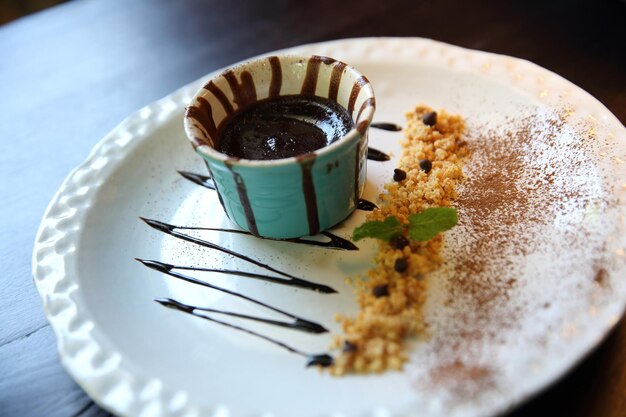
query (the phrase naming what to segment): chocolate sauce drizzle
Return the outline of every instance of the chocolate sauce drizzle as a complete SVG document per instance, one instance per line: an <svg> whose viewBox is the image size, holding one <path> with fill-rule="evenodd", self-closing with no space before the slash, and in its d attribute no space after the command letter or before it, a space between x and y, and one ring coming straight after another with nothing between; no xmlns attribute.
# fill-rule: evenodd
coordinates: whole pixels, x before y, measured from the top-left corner
<svg viewBox="0 0 626 417"><path fill-rule="evenodd" d="M318 246L330 249L341 250L359 250L359 248L350 241L326 231L324 231L319 234L331 239L328 241L318 241L309 239L301 238L278 239L268 238L262 238L262 239L275 241L309 245L314 246ZM243 230L235 229L214 228L206 227L179 226L175 227L180 230L195 230L216 231L253 236L251 233ZM367 203L374 204L367 202L362 200ZM363 210L368 210L364 208Z"/></svg>
<svg viewBox="0 0 626 417"><path fill-rule="evenodd" d="M390 156L381 151L371 147L368 147L367 156L368 159L382 162L390 160Z"/></svg>
<svg viewBox="0 0 626 417"><path fill-rule="evenodd" d="M213 180L210 176L204 175L199 174L186 171L180 171L179 169L178 173L186 179L196 184L212 190L216 190Z"/></svg>
<svg viewBox="0 0 626 417"><path fill-rule="evenodd" d="M184 270L204 272L211 272L230 275L236 275L241 277L255 279L282 285L290 286L307 289L312 289L310 282L300 279L288 279L250 272L237 270L210 268L190 266L173 265L154 260L150 260L135 258L135 259L152 269L158 270L159 272L168 273L167 271L175 270Z"/></svg>
<svg viewBox="0 0 626 417"><path fill-rule="evenodd" d="M355 244L348 240L340 237L330 232L326 231L322 231L320 234L330 239L329 241L324 242L301 238L279 239L269 239L272 240L284 241L292 243L304 244L323 247L330 249L341 250L360 250Z"/></svg>
<svg viewBox="0 0 626 417"><path fill-rule="evenodd" d="M259 261L237 252L210 242L175 231L180 228L179 227L155 220L140 217L144 222L155 229L172 236L192 243L222 252L267 270L288 278L283 281L284 285L292 285L317 291L323 293L336 293L337 291L326 285L316 283L304 280L282 271L276 269Z"/></svg>
<svg viewBox="0 0 626 417"><path fill-rule="evenodd" d="M214 285L209 283L187 275L173 271L170 265L155 261L134 258L149 268L178 279L194 284L202 286L222 292L242 299L273 311L277 313L295 320L289 327L300 330L312 333L324 333L329 331L321 325L317 323L304 319L258 300L228 289Z"/></svg>
<svg viewBox="0 0 626 417"><path fill-rule="evenodd" d="M370 147L369 146L368 151L367 158L371 160L378 161L382 162L390 160L390 156L383 152L377 149ZM402 127L393 123L383 122L373 123L370 126L373 128L389 131L401 131Z"/></svg>
<svg viewBox="0 0 626 417"><path fill-rule="evenodd" d="M369 201L364 199L359 199L357 207L357 209L365 211L373 211L376 207L377 209L377 205L372 202Z"/></svg>
<svg viewBox="0 0 626 417"><path fill-rule="evenodd" d="M196 311L211 313L253 321L259 322L280 327L289 328L317 334L327 332L327 330L316 324L314 327L310 327L310 322L305 322L299 319L292 322L288 322L263 318L234 312L215 309L205 307L191 306L169 298L154 299L163 305L168 304L174 304L186 310L198 310Z"/></svg>
<svg viewBox="0 0 626 417"><path fill-rule="evenodd" d="M402 127L393 123L384 122L380 122L378 123L374 123L370 124L370 127L382 130L391 131L401 131Z"/></svg>
<svg viewBox="0 0 626 417"><path fill-rule="evenodd" d="M251 330L232 324L218 320L200 313L197 311L203 311L219 313L224 313L216 310L208 309L203 309L185 304L179 302L168 298L158 298L154 300L165 307L173 309L201 318L251 335L260 338L283 348L290 352L307 358L307 367L312 366L316 366L327 367L332 365L334 361L333 357L327 354L309 354L297 349L282 342ZM238 317L244 317L234 314Z"/></svg>

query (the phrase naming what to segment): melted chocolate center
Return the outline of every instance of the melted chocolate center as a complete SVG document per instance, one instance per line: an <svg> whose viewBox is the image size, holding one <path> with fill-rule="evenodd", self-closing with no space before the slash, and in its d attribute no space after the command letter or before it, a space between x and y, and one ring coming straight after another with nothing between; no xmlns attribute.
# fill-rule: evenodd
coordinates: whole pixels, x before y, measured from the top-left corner
<svg viewBox="0 0 626 417"><path fill-rule="evenodd" d="M266 160L286 158L306 154L331 144L348 133L353 127L352 119L346 110L334 101L315 96L290 95L261 100L236 113L220 126L218 147L219 151L233 157L256 160Z"/></svg>

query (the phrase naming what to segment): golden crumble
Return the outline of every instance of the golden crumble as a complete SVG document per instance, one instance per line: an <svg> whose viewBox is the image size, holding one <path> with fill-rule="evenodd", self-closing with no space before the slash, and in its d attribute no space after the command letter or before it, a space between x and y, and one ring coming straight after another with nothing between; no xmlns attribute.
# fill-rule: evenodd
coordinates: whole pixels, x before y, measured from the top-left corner
<svg viewBox="0 0 626 417"><path fill-rule="evenodd" d="M380 240L374 268L368 271L366 276L356 282L355 287L360 310L356 317L336 316L343 328L343 334L334 338L333 347L342 349L330 371L334 376L352 372L362 373L381 372L389 369L400 370L408 358L404 342L409 337L423 333L426 327L423 317L422 308L426 295L426 284L423 277L441 264L440 250L443 242L441 234L427 242L411 241L400 250L387 242ZM432 126L426 125L424 115L429 115L432 121L432 109L424 106L419 106L406 114L407 122L404 132L403 149L399 168L406 173L406 179L385 184L385 192L379 196L382 205L367 216L368 221L376 220L381 221L392 215L404 224L408 224L408 217L429 207L449 206L456 197L456 186L463 177L462 160L467 153L462 136L465 127L461 117L441 111L436 114L436 123ZM421 168L419 163L428 160L433 165L430 170ZM402 262L402 267L398 267L395 262Z"/></svg>

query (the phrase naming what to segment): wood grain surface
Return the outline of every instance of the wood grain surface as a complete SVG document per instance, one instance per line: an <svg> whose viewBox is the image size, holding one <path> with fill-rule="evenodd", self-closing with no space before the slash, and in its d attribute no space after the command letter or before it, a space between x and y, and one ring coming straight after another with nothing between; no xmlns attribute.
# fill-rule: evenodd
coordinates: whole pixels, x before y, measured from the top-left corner
<svg viewBox="0 0 626 417"><path fill-rule="evenodd" d="M372 36L422 36L462 46L528 59L561 75L599 98L624 124L626 120L626 4L620 0L575 1L393 1L371 0L349 1L260 1L238 2L187 0L172 1L160 0L76 0L0 27L0 196L0 260L3 268L0 277L0 416L34 417L105 416L111 415L97 407L72 380L60 365L52 332L47 323L31 277L30 260L35 233L46 206L67 173L81 162L96 142L130 113L215 69L256 54L300 44L349 37ZM622 321L601 346L553 387L513 412L510 416L626 417L626 322Z"/></svg>

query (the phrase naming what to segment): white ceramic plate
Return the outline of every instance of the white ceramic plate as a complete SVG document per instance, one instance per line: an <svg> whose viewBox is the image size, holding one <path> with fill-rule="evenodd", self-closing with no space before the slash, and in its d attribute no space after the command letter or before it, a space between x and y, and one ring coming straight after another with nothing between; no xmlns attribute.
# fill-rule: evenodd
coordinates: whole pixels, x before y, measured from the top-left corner
<svg viewBox="0 0 626 417"><path fill-rule="evenodd" d="M460 48L424 39L350 39L304 46L281 52L328 55L352 64L371 79L377 95L376 121L404 123L404 113L420 102L465 116L473 140L489 129L499 142L517 139L505 135L525 118L532 137L523 156L527 165L512 187L533 194L523 211L494 206L485 216L500 232L509 214L522 217L511 222L512 238L499 241L492 258L509 261L502 274L462 275L475 285L459 285L455 265L477 240L487 238L462 221L468 209L460 206L461 225L446 235L446 265L432 277L425 311L430 327L429 335L411 344L411 359L403 372L336 378L304 367L304 359L262 340L158 305L152 298L171 297L185 302L261 315L267 311L221 293L178 281L138 264L133 258L139 257L182 265L248 268L228 256L165 235L139 221L139 215L178 225L229 227L213 192L183 179L175 170L203 172L203 164L183 135L182 122L184 106L203 81L195 82L131 115L99 143L85 162L70 174L50 204L42 222L33 251L33 274L50 322L56 334L61 358L67 370L94 400L119 416L488 416L504 412L555 381L597 345L622 315L626 300L624 253L624 186L619 180L626 177L626 131L616 118L596 100L561 77L525 61ZM203 237L310 280L325 283L340 291L331 295L206 273L194 275L255 297L339 331L332 314L357 310L351 289L343 279L368 269L374 250L371 242L359 243L359 252L344 252L228 234L204 233ZM325 352L330 335L311 335L259 324L241 323L309 352ZM384 163L368 162L369 174L365 197L373 201L395 166L394 160ZM399 133L371 130L370 145L399 156ZM470 179L488 166L489 152L482 150L465 171ZM346 238L366 214L360 211L334 232ZM550 186L538 183L535 168L554 171ZM541 207L540 196L556 189L556 197Z"/></svg>

